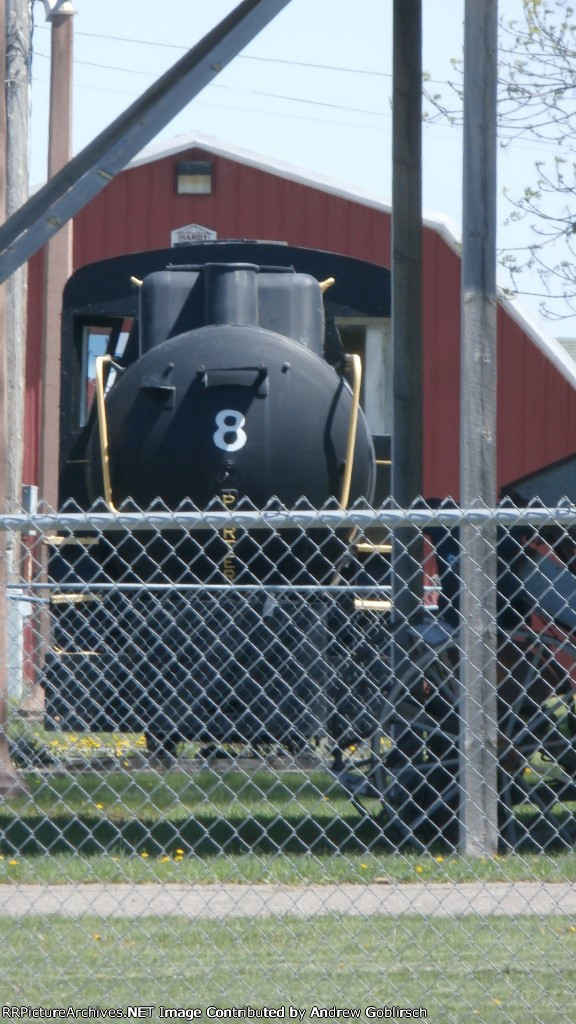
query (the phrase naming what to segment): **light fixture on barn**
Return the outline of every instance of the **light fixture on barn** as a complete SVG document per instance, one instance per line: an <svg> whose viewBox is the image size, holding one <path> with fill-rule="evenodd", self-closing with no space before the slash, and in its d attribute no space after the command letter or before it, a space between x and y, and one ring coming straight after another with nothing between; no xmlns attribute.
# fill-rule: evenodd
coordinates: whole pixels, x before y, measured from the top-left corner
<svg viewBox="0 0 576 1024"><path fill-rule="evenodd" d="M206 160L179 161L176 166L176 189L178 194L212 194L213 188L213 168L212 161Z"/></svg>

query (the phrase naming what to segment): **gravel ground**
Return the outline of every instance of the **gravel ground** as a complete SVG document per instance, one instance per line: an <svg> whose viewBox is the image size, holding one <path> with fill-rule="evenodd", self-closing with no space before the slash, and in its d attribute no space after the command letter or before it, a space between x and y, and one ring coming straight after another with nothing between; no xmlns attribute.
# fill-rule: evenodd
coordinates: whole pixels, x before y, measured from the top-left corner
<svg viewBox="0 0 576 1024"><path fill-rule="evenodd" d="M234 884L224 885L136 885L120 884L107 886L90 884L48 886L36 885L0 886L0 916L48 915L53 914L74 917L91 914L104 918L117 917L136 918L153 915L224 919L228 917L248 916L259 917L288 915L305 918L321 914L347 914L359 916L416 914L428 917L454 917L468 914L513 916L526 914L576 916L576 886L568 883L483 883L410 885L389 883L363 886L350 884L302 887Z"/></svg>

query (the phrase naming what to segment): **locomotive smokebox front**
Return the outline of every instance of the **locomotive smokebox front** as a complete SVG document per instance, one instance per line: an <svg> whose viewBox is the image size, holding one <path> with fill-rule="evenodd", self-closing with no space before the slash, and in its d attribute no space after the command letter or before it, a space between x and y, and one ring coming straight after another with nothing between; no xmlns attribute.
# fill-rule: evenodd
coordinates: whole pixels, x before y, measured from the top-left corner
<svg viewBox="0 0 576 1024"><path fill-rule="evenodd" d="M290 270L226 264L166 271L148 276L142 286L140 325L141 358L119 375L104 402L112 500L117 507L128 497L145 509L158 497L171 509L190 499L200 509L228 491L262 508L273 496L290 508L303 497L319 508L331 497L341 500L348 455L353 454L348 498L372 497L374 456L369 431L360 412L351 449L350 438L356 411L352 391L345 379L323 358L324 320L322 293L317 280ZM94 429L89 450L88 483L92 500L102 494L102 455L99 432Z"/></svg>
<svg viewBox="0 0 576 1024"><path fill-rule="evenodd" d="M66 442L60 488L63 502L72 498L85 507L102 497L113 508L149 508L159 499L167 509L206 507L217 501L233 512L244 499L260 510L276 498L289 510L302 498L318 509L331 499L348 506L358 498L372 499L375 464L371 438L360 408L359 359L346 359L332 317L381 316L381 302L372 302L374 271L380 289L383 270L332 254L290 248L279 243L222 242L117 258L77 272L68 290L62 422ZM240 526L180 525L158 530L154 525L63 539L50 556L51 577L66 584L51 607L55 645L45 664L46 720L50 728L145 731L149 750L173 753L180 738L211 743L283 743L293 751L332 728L336 700L342 710L338 670L331 661L341 648L329 635L327 592L350 550L350 530L317 525L308 530L294 524L251 531ZM333 273L337 279L325 319L324 287ZM138 292L128 290L130 275L138 275ZM79 580L79 593L67 594L71 580ZM260 263L232 262L238 255ZM296 274L291 263L311 271Z"/></svg>

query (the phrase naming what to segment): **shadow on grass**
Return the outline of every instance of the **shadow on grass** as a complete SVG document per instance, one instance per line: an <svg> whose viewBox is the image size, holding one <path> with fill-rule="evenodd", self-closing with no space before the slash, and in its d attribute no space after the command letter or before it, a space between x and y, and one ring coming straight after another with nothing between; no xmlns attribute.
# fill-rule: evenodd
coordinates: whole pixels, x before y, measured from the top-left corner
<svg viewBox="0 0 576 1024"><path fill-rule="evenodd" d="M85 857L112 852L116 854L145 852L151 856L157 856L170 849L181 848L184 853L204 857L215 856L223 851L228 854L259 853L303 854L309 851L317 854L362 852L377 845L380 831L373 822L357 818L352 821L336 818L327 821L325 817L279 816L274 820L249 814L232 822L216 816L192 816L177 822L148 818L144 815L117 823L107 818L98 820L87 816L60 813L41 818L23 815L6 820L0 815L0 852L5 855L28 856L77 852Z"/></svg>
<svg viewBox="0 0 576 1024"><path fill-rule="evenodd" d="M0 855L34 856L78 853L87 857L112 852L117 855L146 852L151 858L178 847L187 855L208 857L220 854L301 854L358 853L377 847L383 833L374 821L361 818L328 773L315 773L314 777L297 774L280 777L271 772L248 776L234 771L221 778L211 773L199 774L192 779L176 775L159 776L152 773L83 774L80 778L56 777L39 782L31 779L31 800L0 805Z"/></svg>
<svg viewBox="0 0 576 1024"><path fill-rule="evenodd" d="M79 777L62 776L31 783L31 800L0 805L0 854L6 857L76 854L89 858L103 854L159 856L179 848L184 855L208 858L222 854L295 855L362 854L367 851L383 853L406 847L405 839L396 845L386 823L360 816L328 773L277 775L273 772L260 772L249 777L235 770L221 778L209 772L193 777L139 773L87 773ZM575 848L575 816L565 810L559 816L543 817L537 808L525 806L501 839L503 851L551 852ZM429 852L446 852L438 833L423 839Z"/></svg>

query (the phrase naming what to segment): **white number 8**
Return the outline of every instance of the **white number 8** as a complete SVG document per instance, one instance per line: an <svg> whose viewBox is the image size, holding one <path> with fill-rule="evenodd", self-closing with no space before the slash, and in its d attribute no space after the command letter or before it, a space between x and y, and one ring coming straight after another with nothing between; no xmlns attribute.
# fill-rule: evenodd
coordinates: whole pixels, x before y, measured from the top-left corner
<svg viewBox="0 0 576 1024"><path fill-rule="evenodd" d="M239 450L246 444L247 436L243 429L245 422L245 418L239 411L231 409L223 409L215 416L215 423L218 428L213 435L213 439L216 446L225 451L233 452Z"/></svg>

